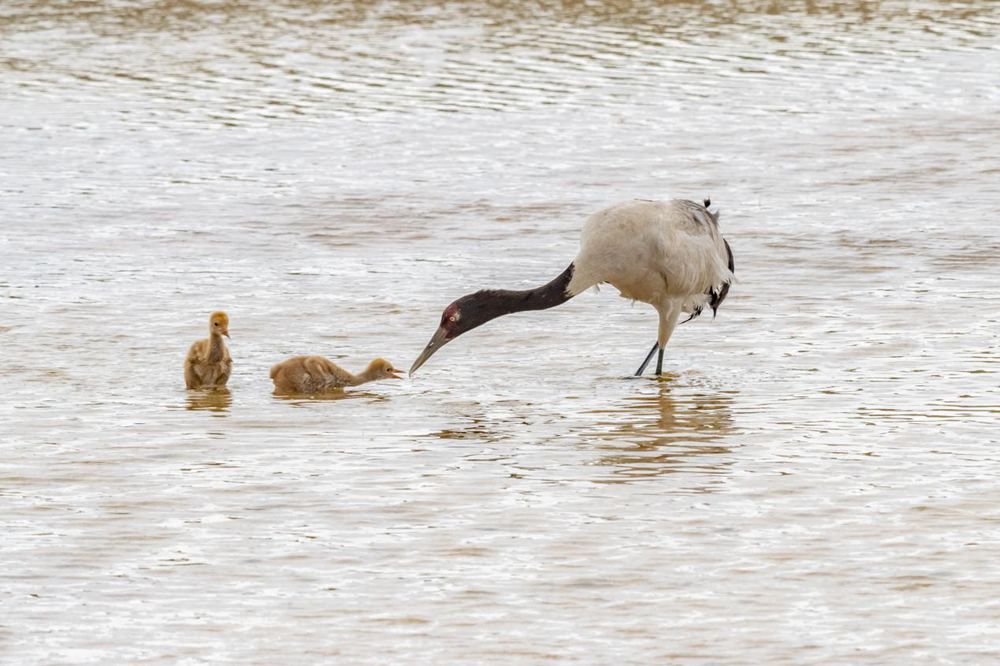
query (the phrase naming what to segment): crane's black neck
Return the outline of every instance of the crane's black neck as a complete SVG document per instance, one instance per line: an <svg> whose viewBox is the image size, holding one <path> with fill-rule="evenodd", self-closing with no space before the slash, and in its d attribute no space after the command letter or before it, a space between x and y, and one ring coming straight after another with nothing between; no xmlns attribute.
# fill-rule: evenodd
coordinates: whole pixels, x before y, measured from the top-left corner
<svg viewBox="0 0 1000 666"><path fill-rule="evenodd" d="M492 302L498 316L523 311L548 309L564 303L572 297L566 292L574 271L574 265L570 264L561 274L545 285L533 289L523 290L485 290L479 293Z"/></svg>
<svg viewBox="0 0 1000 666"><path fill-rule="evenodd" d="M533 289L523 290L484 290L465 296L454 303L449 309L457 306L459 320L447 328L453 329L450 339L497 317L523 311L548 309L564 303L572 297L567 289L574 272L574 265L570 264L561 274L547 284ZM448 310L441 325L448 325Z"/></svg>

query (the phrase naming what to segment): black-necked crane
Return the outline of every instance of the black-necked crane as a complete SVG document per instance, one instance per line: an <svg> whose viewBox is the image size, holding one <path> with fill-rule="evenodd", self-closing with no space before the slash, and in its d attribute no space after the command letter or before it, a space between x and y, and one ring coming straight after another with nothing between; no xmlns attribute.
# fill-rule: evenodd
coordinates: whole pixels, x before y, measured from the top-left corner
<svg viewBox="0 0 1000 666"><path fill-rule="evenodd" d="M410 369L411 374L419 368L440 348L460 335L500 316L522 311L547 309L561 304L595 285L608 283L618 289L623 297L652 305L660 315L657 340L635 374L640 376L658 350L657 374L662 373L664 349L682 313L689 313L688 321L698 316L706 305L712 308L713 316L726 297L734 277L734 262L731 248L719 230L718 213L709 212L710 200L705 200L704 205L685 200L654 201L633 200L608 207L589 217L584 224L579 252L574 260L558 277L538 288L526 290L483 290L461 297L444 309L438 329Z"/></svg>

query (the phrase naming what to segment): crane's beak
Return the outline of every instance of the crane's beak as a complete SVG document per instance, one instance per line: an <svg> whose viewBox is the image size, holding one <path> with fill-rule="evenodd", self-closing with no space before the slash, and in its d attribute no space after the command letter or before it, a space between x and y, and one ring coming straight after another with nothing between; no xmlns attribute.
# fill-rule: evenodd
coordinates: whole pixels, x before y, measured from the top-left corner
<svg viewBox="0 0 1000 666"><path fill-rule="evenodd" d="M448 342L447 332L443 327L439 327L429 342L410 368L409 373L411 375L425 363L434 353Z"/></svg>

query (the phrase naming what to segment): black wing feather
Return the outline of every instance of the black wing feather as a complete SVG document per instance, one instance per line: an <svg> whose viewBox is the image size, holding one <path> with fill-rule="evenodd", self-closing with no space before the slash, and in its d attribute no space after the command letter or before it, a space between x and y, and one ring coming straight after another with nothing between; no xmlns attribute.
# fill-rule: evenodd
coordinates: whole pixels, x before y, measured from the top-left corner
<svg viewBox="0 0 1000 666"><path fill-rule="evenodd" d="M711 290L709 291L710 305L713 311L713 319L717 313L717 310L725 299L730 289L730 282L726 281L722 286L718 292ZM735 267L733 254L730 246L724 238L723 240L728 256L728 267L731 273L735 273Z"/></svg>

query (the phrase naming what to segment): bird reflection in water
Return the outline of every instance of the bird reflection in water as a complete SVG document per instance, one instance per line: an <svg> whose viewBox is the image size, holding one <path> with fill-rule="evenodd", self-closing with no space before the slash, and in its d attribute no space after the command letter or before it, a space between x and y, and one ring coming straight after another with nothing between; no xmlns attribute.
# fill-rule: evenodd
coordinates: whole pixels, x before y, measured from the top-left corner
<svg viewBox="0 0 1000 666"><path fill-rule="evenodd" d="M732 465L731 448L723 443L726 437L734 433L731 409L735 391L695 393L688 388L677 388L679 375L666 372L656 384L656 392L628 397L620 407L592 412L606 417L593 424L593 429L583 433L592 447L594 440L601 441L600 448L606 452L593 464L611 468L611 476L600 481L607 483L624 483L645 478L677 473L704 475L718 475Z"/></svg>
<svg viewBox="0 0 1000 666"><path fill-rule="evenodd" d="M187 400L186 409L197 411L208 411L223 415L228 413L232 402L232 396L229 388L221 387L223 388L205 389L193 389L187 391Z"/></svg>
<svg viewBox="0 0 1000 666"><path fill-rule="evenodd" d="M299 404L322 401L336 401L343 400L364 399L374 402L380 402L388 400L387 396L378 393L358 390L350 391L340 388L312 393L291 392L275 389L271 394L277 399Z"/></svg>

